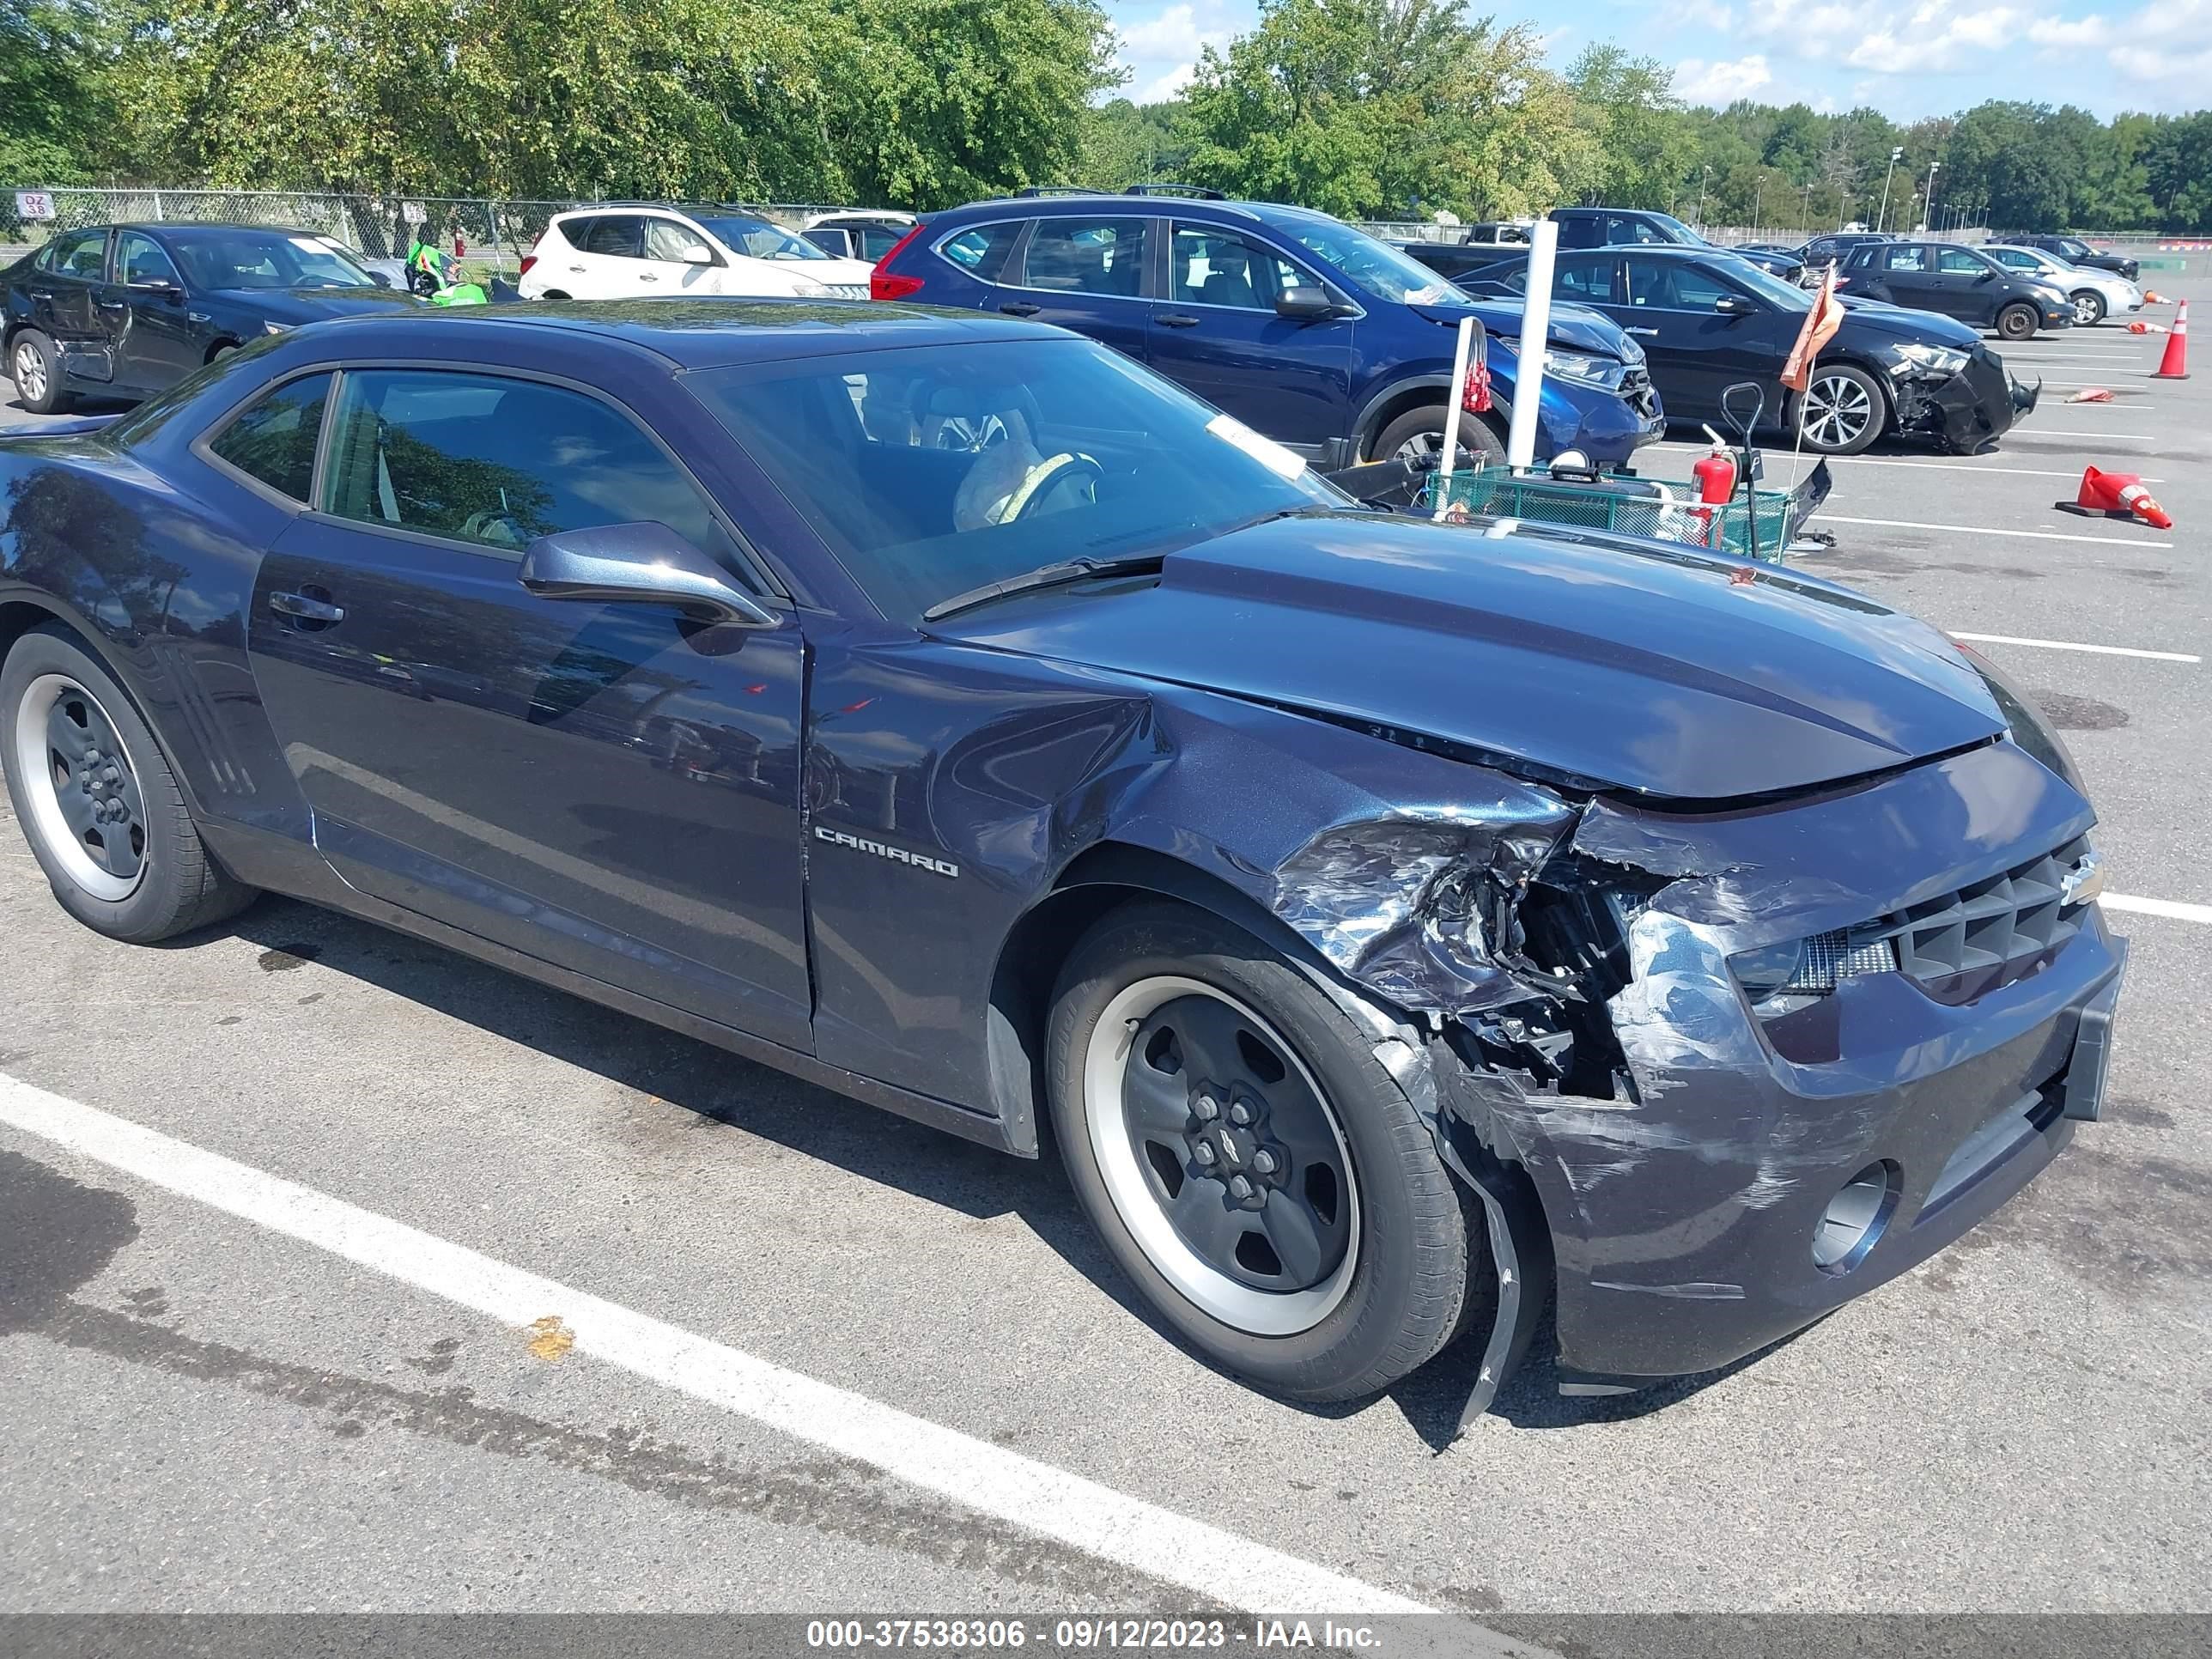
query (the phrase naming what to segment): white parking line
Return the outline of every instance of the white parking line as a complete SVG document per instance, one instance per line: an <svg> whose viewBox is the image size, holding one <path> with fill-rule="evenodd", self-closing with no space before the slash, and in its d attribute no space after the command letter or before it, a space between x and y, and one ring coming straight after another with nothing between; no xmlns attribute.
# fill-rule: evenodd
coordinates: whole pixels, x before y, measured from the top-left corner
<svg viewBox="0 0 2212 1659"><path fill-rule="evenodd" d="M2019 647L2056 649L2190 664L2202 663L2201 656L2187 653L2015 636L2004 636L1947 629L1954 639L1978 643L1990 643Z"/></svg>
<svg viewBox="0 0 2212 1659"><path fill-rule="evenodd" d="M2037 425L2031 428L2025 427L2013 428L2016 433L2035 435L2055 435L2107 441L2157 442L2163 440L2150 434L2139 434L2080 429L2055 428ZM2091 404L2069 406L2082 409L2099 409L2111 406Z"/></svg>
<svg viewBox="0 0 2212 1659"><path fill-rule="evenodd" d="M2196 904L2106 892L2100 901L2106 908L2154 915L2204 924L2212 924L2212 905Z"/></svg>
<svg viewBox="0 0 2212 1659"><path fill-rule="evenodd" d="M971 1510L1216 1601L1256 1613L1423 1613L1421 1604L778 1365L91 1107L0 1074L0 1121L110 1167L520 1328L551 1316L574 1333L575 1349L651 1382L874 1468ZM1469 1624L1464 1650L1497 1655L1540 1651Z"/></svg>
<svg viewBox="0 0 2212 1659"><path fill-rule="evenodd" d="M2055 532L2002 529L1965 524L1899 521L1835 515L1822 512L1816 514L1813 521L1889 528L1903 528L1984 536L2056 540L2064 542L2118 544L2143 549L2171 549L2174 543L2110 536L2084 535Z"/></svg>
<svg viewBox="0 0 2212 1659"><path fill-rule="evenodd" d="M1830 465L1876 465L1911 470L1947 470L1967 472L2071 479L2079 479L2078 472L2002 466L1967 461L1947 462L1930 459L1861 456L1826 457ZM1711 446L1668 441L1644 447L1648 448L1705 453ZM2164 483L2165 479L2145 477L2142 481L2147 483Z"/></svg>

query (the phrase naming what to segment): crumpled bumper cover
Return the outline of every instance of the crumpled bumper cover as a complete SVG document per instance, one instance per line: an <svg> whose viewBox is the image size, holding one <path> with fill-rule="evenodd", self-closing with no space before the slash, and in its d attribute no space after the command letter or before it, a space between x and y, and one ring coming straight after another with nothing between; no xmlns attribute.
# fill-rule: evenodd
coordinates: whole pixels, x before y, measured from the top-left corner
<svg viewBox="0 0 2212 1659"><path fill-rule="evenodd" d="M1990 449L2020 418L2035 408L2041 392L2040 380L2031 388L2008 372L2001 357L1984 344L1976 347L1966 368L1946 378L1909 377L1896 383L1899 423L1904 429L1934 434L1955 453L1973 454Z"/></svg>

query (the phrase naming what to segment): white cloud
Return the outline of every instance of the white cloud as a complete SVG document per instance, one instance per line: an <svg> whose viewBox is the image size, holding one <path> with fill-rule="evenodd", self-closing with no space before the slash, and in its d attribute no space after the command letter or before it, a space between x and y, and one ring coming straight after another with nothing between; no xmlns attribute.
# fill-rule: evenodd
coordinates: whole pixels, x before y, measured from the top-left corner
<svg viewBox="0 0 2212 1659"><path fill-rule="evenodd" d="M1245 9L1222 0L1180 0L1148 18L1121 28L1118 58L1130 76L1121 93L1139 104L1163 101L1178 95L1188 83L1204 47L1224 50L1234 33L1252 21Z"/></svg>
<svg viewBox="0 0 2212 1659"><path fill-rule="evenodd" d="M2102 45L2110 38L2111 29L2101 14L2093 14L2081 19L2041 18L2029 25L2028 37L2039 45L2055 47L2066 47Z"/></svg>
<svg viewBox="0 0 2212 1659"><path fill-rule="evenodd" d="M1846 56L1850 65L1892 74L1941 73L1954 70L1971 58L1984 59L2012 42L2029 21L2023 12L2007 5L1954 14L1942 0L1928 0L1897 25L1881 27L1868 33Z"/></svg>
<svg viewBox="0 0 2212 1659"><path fill-rule="evenodd" d="M1710 63L1692 58L1676 64L1674 91L1686 102L1723 107L1737 99L1747 97L1771 83L1773 77L1765 54L1753 54L1739 59Z"/></svg>

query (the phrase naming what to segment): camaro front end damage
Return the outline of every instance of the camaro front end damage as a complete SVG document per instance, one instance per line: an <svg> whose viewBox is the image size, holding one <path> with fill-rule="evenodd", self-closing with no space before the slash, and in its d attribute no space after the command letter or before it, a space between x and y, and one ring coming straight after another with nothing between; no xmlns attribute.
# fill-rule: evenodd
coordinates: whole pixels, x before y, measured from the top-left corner
<svg viewBox="0 0 2212 1659"><path fill-rule="evenodd" d="M1324 829L1273 872L1272 908L1352 984L1389 1006L1374 1030L1377 1055L1429 1123L1442 1156L1486 1204L1499 1304L1462 1423L1487 1408L1526 1347L1549 1288L1557 1297L1560 1385L1570 1393L1614 1392L1730 1364L1925 1259L2007 1199L2056 1154L2101 1081L2101 1034L2124 957L2071 871L2094 870L2083 839L2091 813L2071 786L2009 740L1820 792L1693 813L1585 799L1479 770L1486 798ZM2099 1045L2094 1082L2075 1061L2076 1040Z"/></svg>

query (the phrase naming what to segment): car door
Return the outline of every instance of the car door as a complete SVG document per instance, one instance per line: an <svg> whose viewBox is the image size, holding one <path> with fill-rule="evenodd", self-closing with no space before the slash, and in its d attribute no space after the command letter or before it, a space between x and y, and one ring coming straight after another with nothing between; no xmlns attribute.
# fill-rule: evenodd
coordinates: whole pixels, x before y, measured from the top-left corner
<svg viewBox="0 0 2212 1659"><path fill-rule="evenodd" d="M1938 301L1929 307L1963 320L1986 325L1993 321L1996 311L2008 295L2009 285L1989 261L1972 250L1959 247L1936 248L1931 288Z"/></svg>
<svg viewBox="0 0 2212 1659"><path fill-rule="evenodd" d="M750 563L687 468L623 407L598 393L498 368L348 369L332 393L312 512L296 518L264 558L252 605L248 647L263 702L313 816L317 848L362 893L605 983L803 1050L811 1041L798 815L804 657L796 617L768 629L696 623L667 605L552 600L526 592L516 574L526 544L551 531L650 520L672 526L744 580Z"/></svg>
<svg viewBox="0 0 2212 1659"><path fill-rule="evenodd" d="M64 374L82 381L106 383L112 380L112 359L97 300L105 282L109 232L105 228L65 234L52 241L35 260L25 286L32 324L54 341L62 356Z"/></svg>
<svg viewBox="0 0 2212 1659"><path fill-rule="evenodd" d="M594 216L579 237L573 224L567 232L574 252L565 272L564 289L578 299L635 298L644 287L636 276L643 253L644 216L633 213L609 213Z"/></svg>
<svg viewBox="0 0 2212 1659"><path fill-rule="evenodd" d="M1149 252L1158 222L1144 217L1074 215L1035 219L999 287L1020 291L999 297L999 311L1066 327L1100 341L1140 362L1146 361L1152 307ZM1153 366L1175 379L1175 367L1163 362Z"/></svg>
<svg viewBox="0 0 2212 1659"><path fill-rule="evenodd" d="M1259 238L1214 224L1174 222L1170 238L1167 295L1151 307L1150 362L1194 394L1310 458L1317 458L1348 429L1354 322L1350 317L1296 319L1277 314L1278 297L1291 288L1324 289L1322 278Z"/></svg>
<svg viewBox="0 0 2212 1659"><path fill-rule="evenodd" d="M1801 318L1784 317L1767 303L1707 263L1629 254L1625 260L1627 306L1612 314L1638 337L1650 359L1653 378L1668 413L1708 418L1721 412L1723 392L1729 386L1747 380L1759 386L1771 410L1778 408L1778 375Z"/></svg>
<svg viewBox="0 0 2212 1659"><path fill-rule="evenodd" d="M181 273L161 245L143 231L118 231L113 252L113 280L103 285L96 301L108 337L118 388L148 392L163 391L203 364L205 355L201 327L191 320L187 292Z"/></svg>
<svg viewBox="0 0 2212 1659"><path fill-rule="evenodd" d="M641 258L635 261L636 292L647 297L723 293L728 266L696 229L669 216L652 216L644 220ZM704 260L691 257L704 252Z"/></svg>
<svg viewBox="0 0 2212 1659"><path fill-rule="evenodd" d="M1870 249L1871 283L1860 290L1895 305L1955 314L1935 272L1935 249L1924 244L1901 244Z"/></svg>

